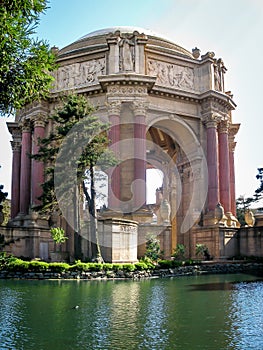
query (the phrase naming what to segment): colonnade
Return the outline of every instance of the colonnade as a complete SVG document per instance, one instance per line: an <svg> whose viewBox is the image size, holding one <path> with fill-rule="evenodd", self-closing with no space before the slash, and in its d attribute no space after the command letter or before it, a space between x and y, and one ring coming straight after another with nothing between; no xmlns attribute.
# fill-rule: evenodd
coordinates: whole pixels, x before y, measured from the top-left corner
<svg viewBox="0 0 263 350"><path fill-rule="evenodd" d="M44 137L45 131L45 123L43 114L37 114L33 120L25 119L20 125L17 123L8 123L9 130L13 137L13 141L11 142L13 154L12 169L12 173L11 194L12 198L11 205L11 219L14 219L18 215L27 215L32 207L40 204L39 198L42 193L42 189L41 185L44 181L44 164L29 157L32 155L37 154L39 148L38 141Z"/></svg>
<svg viewBox="0 0 263 350"><path fill-rule="evenodd" d="M220 203L223 207L225 212L230 212L234 215L236 215L235 193L235 181L234 158L234 151L235 145L234 138L239 126L236 124L232 124L227 120L222 120L222 118L212 113L205 119L205 123L207 132L207 155L208 177L208 186L207 207L208 211L214 211L217 204Z"/></svg>

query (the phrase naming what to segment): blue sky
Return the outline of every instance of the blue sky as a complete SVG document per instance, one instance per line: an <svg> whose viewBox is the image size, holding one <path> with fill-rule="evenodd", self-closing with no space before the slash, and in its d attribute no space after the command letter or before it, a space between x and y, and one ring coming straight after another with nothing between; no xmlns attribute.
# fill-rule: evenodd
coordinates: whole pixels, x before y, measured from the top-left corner
<svg viewBox="0 0 263 350"><path fill-rule="evenodd" d="M50 0L49 7L45 15L41 16L41 21L37 31L38 37L45 39L53 46L63 47L92 31L110 26L137 26L146 28L162 34L178 44L189 50L196 46L201 49L201 55L209 51L214 51L217 58L221 57L228 69L225 77L226 81L226 89L232 91L237 108L233 115L233 121L242 124L237 138L236 157L236 189L237 195L252 195L259 182L255 178L257 167L263 167L262 147L260 143L263 138L263 117L262 113L263 91L263 68L261 62L263 55L262 37L263 33L263 0L223 0L219 1L207 0L135 0L131 1L123 0ZM1 142L0 163L2 167L0 171L0 184L4 184L6 190L10 192L11 164L11 148L9 142L10 138L5 126L5 121L2 117L0 121L0 138Z"/></svg>

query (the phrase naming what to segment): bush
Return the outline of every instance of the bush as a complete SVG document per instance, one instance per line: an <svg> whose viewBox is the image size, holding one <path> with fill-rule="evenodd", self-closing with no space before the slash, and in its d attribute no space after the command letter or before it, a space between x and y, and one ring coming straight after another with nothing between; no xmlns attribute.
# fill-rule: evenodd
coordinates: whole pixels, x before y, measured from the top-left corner
<svg viewBox="0 0 263 350"><path fill-rule="evenodd" d="M49 264L45 262L39 261L30 261L28 265L28 269L32 271L39 272L47 271L49 267Z"/></svg>
<svg viewBox="0 0 263 350"><path fill-rule="evenodd" d="M65 263L54 262L49 264L49 270L52 272L63 272L69 269L70 265L66 263Z"/></svg>
<svg viewBox="0 0 263 350"><path fill-rule="evenodd" d="M24 261L20 259L16 258L15 258L7 264L7 268L9 271L22 272L28 271L29 266L29 262L28 261Z"/></svg>
<svg viewBox="0 0 263 350"><path fill-rule="evenodd" d="M77 262L73 265L69 266L69 270L78 271L88 271L89 269L89 265L88 263L84 263L79 261Z"/></svg>
<svg viewBox="0 0 263 350"><path fill-rule="evenodd" d="M136 267L135 266L134 264L126 263L128 264L123 264L123 270L129 272L130 272L134 271Z"/></svg>
<svg viewBox="0 0 263 350"><path fill-rule="evenodd" d="M170 260L159 260L158 262L159 268L164 269L166 269L174 267L174 261Z"/></svg>
<svg viewBox="0 0 263 350"><path fill-rule="evenodd" d="M148 268L148 266L145 262L141 261L137 263L135 263L135 266L136 270L140 271L147 270Z"/></svg>
<svg viewBox="0 0 263 350"><path fill-rule="evenodd" d="M160 257L162 253L160 249L160 240L158 239L153 235L147 235L146 247L146 251L145 256L146 257L150 258L152 261L156 261L161 258Z"/></svg>
<svg viewBox="0 0 263 350"><path fill-rule="evenodd" d="M115 263L113 265L113 271L117 272L118 271L123 269L123 264Z"/></svg>

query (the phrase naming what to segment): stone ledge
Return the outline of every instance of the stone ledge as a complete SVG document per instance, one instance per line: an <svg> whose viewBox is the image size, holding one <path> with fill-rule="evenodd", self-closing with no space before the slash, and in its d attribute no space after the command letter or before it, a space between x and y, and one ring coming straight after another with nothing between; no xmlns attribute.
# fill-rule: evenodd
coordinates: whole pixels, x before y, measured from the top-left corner
<svg viewBox="0 0 263 350"><path fill-rule="evenodd" d="M74 271L68 272L68 271L59 273L57 272L25 272L17 271L19 272L3 271L5 270L0 271L0 279L13 279L46 280L55 280L59 279L66 280L97 280L130 279L137 280L145 278L156 278L171 277L190 276L206 274L218 274L241 273L247 273L256 272L262 276L263 276L263 263L252 263L236 262L232 263L226 262L221 263L203 263L198 265L184 266L174 268L154 270L137 271L129 272L120 270L120 271L114 271L82 272Z"/></svg>

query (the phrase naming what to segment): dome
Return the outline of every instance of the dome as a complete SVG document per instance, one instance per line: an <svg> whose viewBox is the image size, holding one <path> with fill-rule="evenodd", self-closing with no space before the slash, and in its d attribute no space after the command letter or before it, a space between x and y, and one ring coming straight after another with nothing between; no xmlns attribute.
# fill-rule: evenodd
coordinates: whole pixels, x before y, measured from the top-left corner
<svg viewBox="0 0 263 350"><path fill-rule="evenodd" d="M59 57L69 56L73 54L82 53L86 51L90 52L95 49L107 49L108 46L106 38L111 34L113 34L119 31L121 35L124 34L132 34L137 31L140 34L144 34L148 37L147 45L154 49L158 49L162 51L167 51L171 54L177 55L193 59L192 53L180 46L174 43L169 39L163 35L157 33L151 30L139 27L131 26L115 26L101 29L91 32L83 36L71 44L65 47L59 51Z"/></svg>

